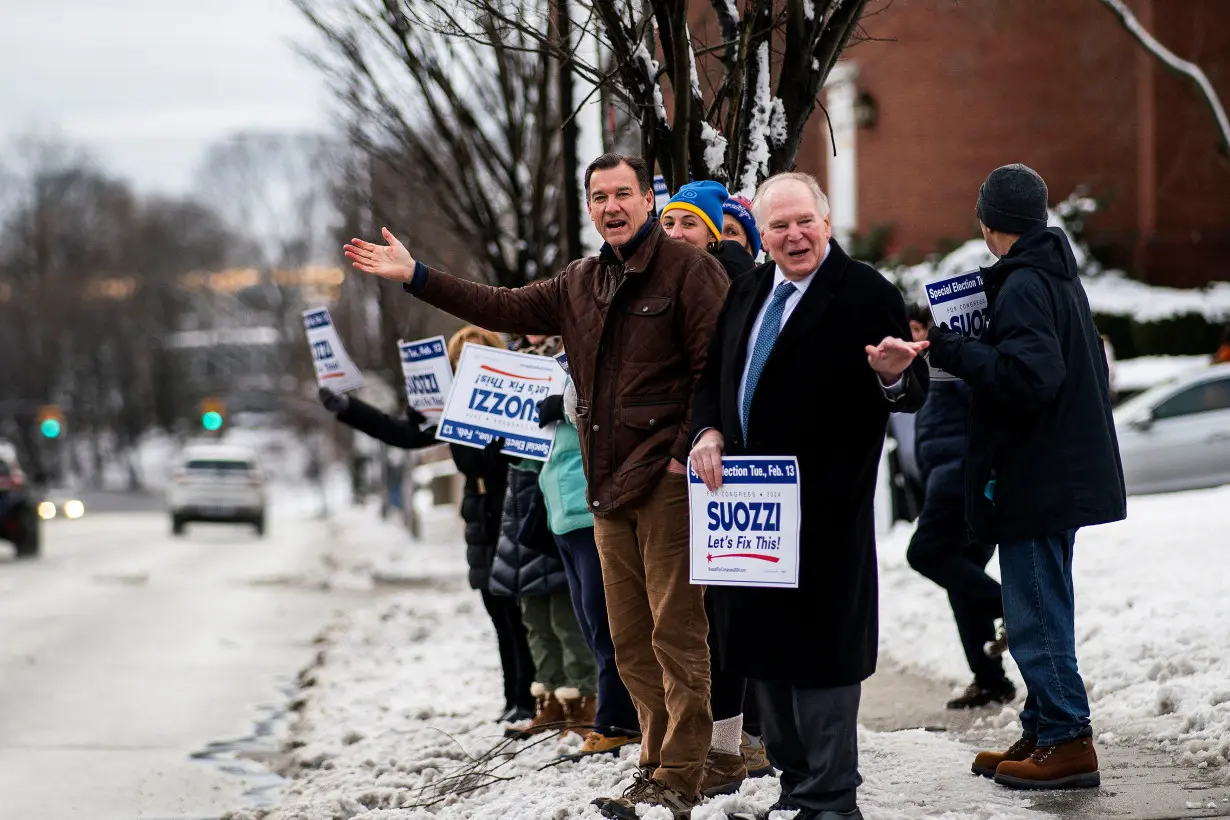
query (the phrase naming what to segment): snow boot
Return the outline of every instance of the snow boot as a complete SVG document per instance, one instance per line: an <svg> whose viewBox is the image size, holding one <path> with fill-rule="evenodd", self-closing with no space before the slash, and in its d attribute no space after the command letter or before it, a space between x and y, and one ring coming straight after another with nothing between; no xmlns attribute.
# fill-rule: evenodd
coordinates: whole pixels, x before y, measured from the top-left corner
<svg viewBox="0 0 1230 820"><path fill-rule="evenodd" d="M998 784L1019 789L1063 789L1092 788L1100 786L1100 776L1097 757L1092 738L1087 736L1078 738L1053 746L1037 746L1028 759L1021 761L1005 761L997 767L994 780Z"/></svg>
<svg viewBox="0 0 1230 820"><path fill-rule="evenodd" d="M961 695L947 702L947 709L954 710L979 708L995 704L1006 704L1012 702L1016 696L1015 686L1006 677L1001 680L985 684L981 683L976 680L967 687Z"/></svg>
<svg viewBox="0 0 1230 820"><path fill-rule="evenodd" d="M993 778L999 765L1006 761L1013 761L1018 762L1027 760L1036 748L1036 739L1022 737L1011 746L1007 751L1002 753L986 751L980 752L976 757L971 769L973 773L984 777Z"/></svg>
<svg viewBox="0 0 1230 820"><path fill-rule="evenodd" d="M582 695L579 689L571 687L561 687L555 691L555 698L560 702L563 712L563 719L567 727L567 733L574 733L584 738L594 727L597 704L597 699L595 695Z"/></svg>
<svg viewBox="0 0 1230 820"><path fill-rule="evenodd" d="M564 707L543 684L535 682L531 687L531 693L536 697L536 712L532 718L524 722L512 724L506 727L504 732L505 738L518 739L526 739L545 732L564 729Z"/></svg>

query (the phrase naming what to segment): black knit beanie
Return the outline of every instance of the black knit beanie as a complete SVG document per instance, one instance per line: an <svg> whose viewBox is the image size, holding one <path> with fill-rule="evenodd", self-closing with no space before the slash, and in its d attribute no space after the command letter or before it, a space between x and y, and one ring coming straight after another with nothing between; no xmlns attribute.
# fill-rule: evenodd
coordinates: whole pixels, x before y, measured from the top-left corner
<svg viewBox="0 0 1230 820"><path fill-rule="evenodd" d="M1027 166L1017 163L997 168L989 175L980 188L976 209L980 221L988 228L1005 233L1019 235L1039 224L1045 225L1047 221L1048 194L1046 184L1039 174Z"/></svg>

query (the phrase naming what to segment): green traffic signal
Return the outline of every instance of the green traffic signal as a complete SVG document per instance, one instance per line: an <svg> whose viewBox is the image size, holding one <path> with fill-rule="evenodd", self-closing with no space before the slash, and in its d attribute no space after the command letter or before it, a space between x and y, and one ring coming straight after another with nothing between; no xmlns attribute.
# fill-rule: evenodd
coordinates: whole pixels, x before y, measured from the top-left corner
<svg viewBox="0 0 1230 820"><path fill-rule="evenodd" d="M221 414L215 411L208 411L202 415L201 422L204 429L211 432L219 430L223 424L223 418Z"/></svg>
<svg viewBox="0 0 1230 820"><path fill-rule="evenodd" d="M56 438L61 434L62 428L60 421L53 418L49 418L42 421L40 428L41 434L46 438L52 439Z"/></svg>

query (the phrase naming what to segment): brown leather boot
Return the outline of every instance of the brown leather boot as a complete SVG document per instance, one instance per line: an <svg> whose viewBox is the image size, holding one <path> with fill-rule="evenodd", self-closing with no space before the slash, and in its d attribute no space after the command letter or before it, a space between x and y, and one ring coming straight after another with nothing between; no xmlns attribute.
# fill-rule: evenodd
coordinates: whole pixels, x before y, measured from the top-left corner
<svg viewBox="0 0 1230 820"><path fill-rule="evenodd" d="M1035 748L1031 756L1024 761L1005 761L998 766L994 777L997 784L1020 789L1060 789L1091 788L1100 786L1099 768L1092 737L1079 737L1058 745Z"/></svg>
<svg viewBox="0 0 1230 820"><path fill-rule="evenodd" d="M706 758L700 790L703 796L710 797L737 792L740 786L749 774L742 754L729 754L710 748Z"/></svg>
<svg viewBox="0 0 1230 820"><path fill-rule="evenodd" d="M744 731L741 736L741 744L740 749L747 771L747 777L756 778L775 775L775 771L768 759L766 747L761 739L753 737Z"/></svg>
<svg viewBox="0 0 1230 820"><path fill-rule="evenodd" d="M559 700L540 683L534 682L531 687L531 693L536 697L536 714L531 720L518 724L513 724L506 727L504 733L506 738L525 739L544 732L562 730L565 726L564 708Z"/></svg>
<svg viewBox="0 0 1230 820"><path fill-rule="evenodd" d="M571 687L561 687L555 691L555 696L563 708L564 720L567 727L567 733L574 733L584 738L593 728L596 715L597 699L595 695L582 695L579 689Z"/></svg>
<svg viewBox="0 0 1230 820"><path fill-rule="evenodd" d="M1007 751L1002 753L987 751L980 752L976 757L971 769L974 774L990 778L994 778L999 764L1008 761L1023 761L1029 758L1036 747L1036 740L1030 738L1022 737L1011 746Z"/></svg>

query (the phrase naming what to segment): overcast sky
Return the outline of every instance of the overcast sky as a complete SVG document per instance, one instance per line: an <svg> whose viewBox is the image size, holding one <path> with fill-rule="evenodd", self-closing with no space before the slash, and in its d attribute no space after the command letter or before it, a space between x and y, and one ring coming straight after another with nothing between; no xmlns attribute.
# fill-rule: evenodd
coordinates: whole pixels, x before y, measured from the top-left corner
<svg viewBox="0 0 1230 820"><path fill-rule="evenodd" d="M193 175L206 147L215 139L240 130L319 130L328 126L329 97L317 72L292 50L292 44L311 42L312 33L288 0L0 0L0 141L31 132L52 132L89 151L108 172L127 179L144 192L183 193L191 187Z"/></svg>

